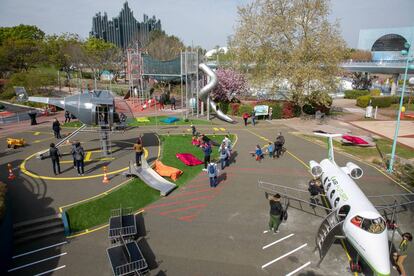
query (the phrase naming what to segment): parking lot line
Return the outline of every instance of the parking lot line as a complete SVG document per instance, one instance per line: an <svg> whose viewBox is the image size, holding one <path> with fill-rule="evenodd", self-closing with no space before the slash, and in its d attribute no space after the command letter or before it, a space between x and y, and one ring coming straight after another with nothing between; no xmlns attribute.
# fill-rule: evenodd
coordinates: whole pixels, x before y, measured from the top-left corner
<svg viewBox="0 0 414 276"><path fill-rule="evenodd" d="M37 261L27 264L17 267L13 268L7 271L10 272L15 271L29 266L33 265L49 260L66 255L68 253L66 252L62 253L61 254L50 257Z"/></svg>
<svg viewBox="0 0 414 276"><path fill-rule="evenodd" d="M284 276L290 276L296 273L306 267L312 263L310 261L300 267L289 273Z"/></svg>
<svg viewBox="0 0 414 276"><path fill-rule="evenodd" d="M272 246L280 242L293 236L295 235L293 233L280 239L267 245L262 247L263 250L270 247L271 246Z"/></svg>
<svg viewBox="0 0 414 276"><path fill-rule="evenodd" d="M48 246L41 248L31 251L20 254L12 257L12 259L13 259L24 256L37 252L47 249L59 246L67 243L67 241L65 241L60 243L59 243Z"/></svg>
<svg viewBox="0 0 414 276"><path fill-rule="evenodd" d="M263 269L272 264L292 254L307 246L307 243L304 244L293 250L267 263L263 265L262 266L261 268Z"/></svg>
<svg viewBox="0 0 414 276"><path fill-rule="evenodd" d="M37 274L33 275L35 276L38 276L47 274L54 271L61 269L66 267L66 265L61 265L63 266L60 266L50 270Z"/></svg>

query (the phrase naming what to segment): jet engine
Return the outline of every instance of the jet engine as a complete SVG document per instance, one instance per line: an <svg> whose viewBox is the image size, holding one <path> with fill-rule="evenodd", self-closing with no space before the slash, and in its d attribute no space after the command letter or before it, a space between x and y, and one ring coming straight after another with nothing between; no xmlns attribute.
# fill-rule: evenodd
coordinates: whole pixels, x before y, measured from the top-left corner
<svg viewBox="0 0 414 276"><path fill-rule="evenodd" d="M322 175L323 171L323 170L320 164L317 162L313 160L312 160L309 162L311 173L313 176L318 178Z"/></svg>
<svg viewBox="0 0 414 276"><path fill-rule="evenodd" d="M362 177L363 173L363 170L357 165L351 162L348 162L344 168L349 176L354 179L358 179Z"/></svg>

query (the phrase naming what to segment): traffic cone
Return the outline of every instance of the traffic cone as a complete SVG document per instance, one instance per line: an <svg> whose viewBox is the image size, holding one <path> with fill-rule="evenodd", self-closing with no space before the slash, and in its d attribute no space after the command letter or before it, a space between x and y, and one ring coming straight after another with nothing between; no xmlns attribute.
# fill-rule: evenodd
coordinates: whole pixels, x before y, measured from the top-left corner
<svg viewBox="0 0 414 276"><path fill-rule="evenodd" d="M109 180L107 176L107 166L105 166L103 167L104 173L104 175L102 183L107 184L109 183Z"/></svg>
<svg viewBox="0 0 414 276"><path fill-rule="evenodd" d="M8 179L10 180L14 180L16 176L14 175L12 170L12 166L9 162L8 165L8 173L9 171Z"/></svg>

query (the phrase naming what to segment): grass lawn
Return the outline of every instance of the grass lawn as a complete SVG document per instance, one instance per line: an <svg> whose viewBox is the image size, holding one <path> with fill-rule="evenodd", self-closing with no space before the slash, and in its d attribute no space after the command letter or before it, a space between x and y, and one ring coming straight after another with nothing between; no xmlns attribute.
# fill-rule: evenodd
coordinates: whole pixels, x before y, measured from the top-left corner
<svg viewBox="0 0 414 276"><path fill-rule="evenodd" d="M381 157L376 147L365 147L349 146L343 145L339 142L334 140L334 148L353 155L365 160L371 161L375 158L380 159ZM381 152L384 156L387 154L391 153L392 141L384 138L380 138L375 140ZM408 159L414 158L414 151L404 146L398 145L396 149L396 155L403 158ZM302 135L307 138L315 141L319 141L326 145L326 138L319 137L311 135Z"/></svg>
<svg viewBox="0 0 414 276"><path fill-rule="evenodd" d="M62 127L74 128L78 128L82 126L82 123L79 121L72 121L70 122L64 123L63 122Z"/></svg>
<svg viewBox="0 0 414 276"><path fill-rule="evenodd" d="M170 124L162 122L160 120L168 118L168 116L150 116L152 117L147 117L149 121L150 122L138 122L133 118L129 118L127 121L127 125L130 126L137 126L154 125L158 124L159 125L186 125L190 126L191 124L198 125L209 125L214 124L211 122L206 120L196 119L191 119L190 118L188 122L186 122L179 117L179 121ZM170 116L173 117L175 116Z"/></svg>
<svg viewBox="0 0 414 276"><path fill-rule="evenodd" d="M74 206L66 210L69 220L70 228L72 233L78 232L101 224L108 223L110 215L110 210L121 207L130 207L134 210L140 209L160 198L159 191L153 189L149 187L139 179L135 179L112 191L106 195ZM175 157L175 153L191 153L203 161L203 154L201 149L191 145L191 135L164 135L160 137L162 149L161 161L167 165L178 168L184 172L183 174L175 183L180 186L192 179L201 172L203 165L189 167L185 165ZM225 135L217 135L214 137L209 137L217 142L221 142ZM213 146L213 152L212 159L218 159L218 148ZM235 135L229 138L234 142Z"/></svg>

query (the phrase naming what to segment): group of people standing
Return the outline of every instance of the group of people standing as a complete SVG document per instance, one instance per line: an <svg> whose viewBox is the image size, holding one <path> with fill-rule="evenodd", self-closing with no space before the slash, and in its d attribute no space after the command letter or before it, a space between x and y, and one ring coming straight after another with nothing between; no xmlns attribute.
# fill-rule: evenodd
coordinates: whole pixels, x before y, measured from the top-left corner
<svg viewBox="0 0 414 276"><path fill-rule="evenodd" d="M212 144L210 140L205 140L199 145L203 151L204 155L204 167L203 171L206 171L209 177L210 187L215 187L218 185L218 181L219 169L216 163L211 160L212 148ZM218 152L219 152L220 166L221 170L225 170L223 169L230 164L230 161L232 149L232 144L228 134L226 135L219 147ZM203 137L207 137L204 134Z"/></svg>
<svg viewBox="0 0 414 276"><path fill-rule="evenodd" d="M251 122L254 127L256 123L256 114L254 110L249 114L248 112L243 113L242 117L244 121L244 125L247 126L248 124L248 119L251 118Z"/></svg>
<svg viewBox="0 0 414 276"><path fill-rule="evenodd" d="M285 139L281 132L280 131L274 143L270 142L268 143L266 151L267 151L269 158L273 159L278 158L283 154L284 150ZM256 161L261 162L261 161L264 157L264 153L260 145L256 145L255 151L251 153L254 154Z"/></svg>
<svg viewBox="0 0 414 276"><path fill-rule="evenodd" d="M80 142L73 142L72 144L72 148L70 154L72 155L73 161L73 166L77 169L78 175L83 176L84 174L84 164L85 152ZM50 143L49 154L52 161L52 165L53 171L55 175L61 174L60 159L62 155L59 150L54 143Z"/></svg>

